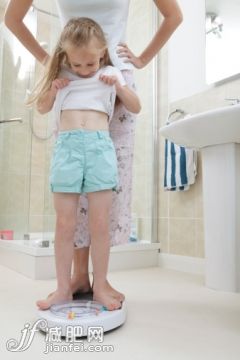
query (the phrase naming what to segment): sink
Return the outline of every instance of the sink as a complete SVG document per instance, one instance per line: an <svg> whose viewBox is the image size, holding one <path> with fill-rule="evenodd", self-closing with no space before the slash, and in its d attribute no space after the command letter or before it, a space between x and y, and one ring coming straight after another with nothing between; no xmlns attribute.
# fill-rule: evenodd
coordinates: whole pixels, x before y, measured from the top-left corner
<svg viewBox="0 0 240 360"><path fill-rule="evenodd" d="M200 149L202 157L203 181L204 230L205 246L205 258L206 262L205 271L205 280L206 286L215 289L226 291L240 292L240 104L232 106L229 106L193 115L181 120L179 120L161 128L160 132L164 137L177 144L182 146Z"/></svg>
<svg viewBox="0 0 240 360"><path fill-rule="evenodd" d="M177 144L188 147L201 148L209 146L227 143L240 143L240 104L237 105L224 107L205 112L199 113L174 122L162 127L160 130L160 134Z"/></svg>

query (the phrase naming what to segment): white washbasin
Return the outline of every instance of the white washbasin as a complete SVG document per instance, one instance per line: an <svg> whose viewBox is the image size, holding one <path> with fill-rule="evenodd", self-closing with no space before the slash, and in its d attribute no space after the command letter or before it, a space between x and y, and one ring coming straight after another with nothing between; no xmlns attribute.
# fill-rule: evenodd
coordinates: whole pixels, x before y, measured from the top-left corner
<svg viewBox="0 0 240 360"><path fill-rule="evenodd" d="M236 105L228 106L196 114L180 120L173 122L168 125L164 126L160 129L160 134L178 145L195 148L200 148L213 145L231 143L240 143L240 104Z"/></svg>
<svg viewBox="0 0 240 360"><path fill-rule="evenodd" d="M240 105L238 104L201 113L179 120L161 128L160 133L169 140L179 145L200 149L202 160L203 186L204 226L205 248L205 259L206 263L205 272L206 285L211 288L226 291L240 292L240 174Z"/></svg>

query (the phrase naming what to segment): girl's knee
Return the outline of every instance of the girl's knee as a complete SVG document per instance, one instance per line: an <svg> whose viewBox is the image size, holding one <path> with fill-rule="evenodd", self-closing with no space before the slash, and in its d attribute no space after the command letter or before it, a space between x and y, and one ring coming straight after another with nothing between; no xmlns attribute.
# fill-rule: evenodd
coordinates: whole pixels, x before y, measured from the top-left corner
<svg viewBox="0 0 240 360"><path fill-rule="evenodd" d="M109 232L109 219L105 217L101 216L97 216L90 220L90 228L92 233L104 234Z"/></svg>
<svg viewBox="0 0 240 360"><path fill-rule="evenodd" d="M76 219L77 218L73 216L71 217L67 216L57 215L56 224L58 228L59 229L73 231L75 231L77 223Z"/></svg>

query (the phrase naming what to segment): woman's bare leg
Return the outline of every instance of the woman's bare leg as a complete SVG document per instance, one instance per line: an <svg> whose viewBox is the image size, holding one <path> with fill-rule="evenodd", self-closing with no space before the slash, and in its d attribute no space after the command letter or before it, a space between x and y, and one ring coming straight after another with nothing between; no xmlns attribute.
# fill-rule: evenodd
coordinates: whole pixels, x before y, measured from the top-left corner
<svg viewBox="0 0 240 360"><path fill-rule="evenodd" d="M57 279L57 290L49 296L46 300L40 300L36 302L40 309L44 310L48 309L52 305L64 301L72 300L71 279L71 269L74 249L73 238L76 225L77 205L79 196L78 194L54 193L54 204L57 218L56 219L55 244L55 259Z"/></svg>
<svg viewBox="0 0 240 360"><path fill-rule="evenodd" d="M74 250L73 271L71 282L72 293L74 294L75 292L84 293L88 292L92 289L90 283L88 265L89 267L89 247L84 247L82 248L78 248ZM124 294L123 294L112 287L110 283L107 280L107 285L109 289L112 293L113 297L122 302L125 298ZM93 282L94 284L94 280L93 278Z"/></svg>
<svg viewBox="0 0 240 360"><path fill-rule="evenodd" d="M94 279L93 290L93 299L101 303L109 310L114 310L121 307L121 302L113 296L111 289L109 287L107 280L107 275L109 258L110 248L109 223L109 215L112 198L112 190L107 190L105 191L100 191L92 193L88 193L89 209L89 228L91 239L91 254L92 258Z"/></svg>
<svg viewBox="0 0 240 360"><path fill-rule="evenodd" d="M92 290L89 277L89 247L85 247L81 248L74 248L73 265L73 272L71 280L71 284L72 294L77 293L83 294L88 292ZM113 297L122 302L125 298L124 294L123 294L112 287L110 283L107 280L107 285L109 289L112 293ZM52 296L54 292L51 292L48 297Z"/></svg>
<svg viewBox="0 0 240 360"><path fill-rule="evenodd" d="M81 248L75 248L74 250L73 267L73 272L71 280L71 286L72 292L73 294L77 292L84 293L88 292L92 289L91 288L89 276L89 247L85 247Z"/></svg>

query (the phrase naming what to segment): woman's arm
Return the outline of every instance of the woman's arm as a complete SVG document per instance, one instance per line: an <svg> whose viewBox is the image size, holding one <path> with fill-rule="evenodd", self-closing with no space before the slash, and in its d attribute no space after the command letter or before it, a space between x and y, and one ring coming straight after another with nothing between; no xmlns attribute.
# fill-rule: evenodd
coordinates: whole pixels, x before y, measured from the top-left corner
<svg viewBox="0 0 240 360"><path fill-rule="evenodd" d="M30 8L34 0L10 0L4 16L4 21L6 25L9 29L19 40L30 52L38 61L44 64L45 60L47 59L48 55L45 50L41 47L32 34L24 24L23 20L26 14Z"/></svg>
<svg viewBox="0 0 240 360"><path fill-rule="evenodd" d="M120 57L125 57L127 58L126 62L131 62L137 68L142 68L147 65L165 44L179 25L180 25L183 19L182 13L180 9L176 0L154 0L155 4L162 15L164 19L152 40L141 54L140 56L136 57L129 49L126 44L120 44L121 47L118 51Z"/></svg>

